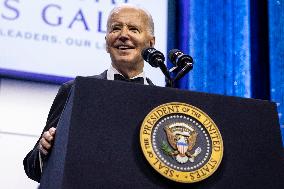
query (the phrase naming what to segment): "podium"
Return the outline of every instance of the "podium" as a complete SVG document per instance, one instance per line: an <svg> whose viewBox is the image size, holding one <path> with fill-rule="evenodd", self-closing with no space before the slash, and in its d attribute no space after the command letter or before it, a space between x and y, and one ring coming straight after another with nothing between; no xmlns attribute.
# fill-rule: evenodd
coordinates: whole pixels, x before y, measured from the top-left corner
<svg viewBox="0 0 284 189"><path fill-rule="evenodd" d="M91 78L77 77L57 127L57 132L53 149L44 167L40 188L47 189L129 188L139 189L162 188L204 188L208 189L223 188L237 189L242 188L275 188L284 189L284 151L282 147L278 118L275 104L267 101L194 92L175 89L141 85L117 81L110 81ZM214 174L205 180L196 183L188 184L179 183L166 179L152 168L142 153L139 136L141 125L145 117L151 110L160 105L169 102L181 102L193 105L205 112L212 118L218 127L222 136L224 144L224 150L223 159L220 166Z"/></svg>

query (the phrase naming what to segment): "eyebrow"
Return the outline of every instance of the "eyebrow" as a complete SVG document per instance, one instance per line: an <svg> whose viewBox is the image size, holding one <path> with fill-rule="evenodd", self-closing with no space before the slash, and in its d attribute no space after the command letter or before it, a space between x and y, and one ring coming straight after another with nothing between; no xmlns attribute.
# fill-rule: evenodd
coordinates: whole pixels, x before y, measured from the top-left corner
<svg viewBox="0 0 284 189"><path fill-rule="evenodd" d="M133 23L126 24L118 23L114 23L110 25L111 28L115 26L121 26L126 25L128 27L135 27L139 29L142 28L137 25Z"/></svg>

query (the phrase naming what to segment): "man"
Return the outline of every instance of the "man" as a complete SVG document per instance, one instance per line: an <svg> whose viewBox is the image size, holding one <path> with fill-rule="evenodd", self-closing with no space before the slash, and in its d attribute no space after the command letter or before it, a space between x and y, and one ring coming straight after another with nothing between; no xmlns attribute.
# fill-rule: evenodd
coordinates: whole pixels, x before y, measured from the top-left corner
<svg viewBox="0 0 284 189"><path fill-rule="evenodd" d="M112 80L117 79L129 81L132 79L140 80L144 84L153 85L151 81L147 78L145 76L143 71L144 63L141 52L144 48L153 47L155 43L154 30L154 24L151 15L141 8L129 5L122 5L113 9L108 17L107 26L107 33L105 38L106 42L106 51L110 54L111 62L111 67L100 75L91 76L95 78ZM28 153L23 162L26 173L28 177L40 183L42 164L52 148L52 146L56 133L56 127L74 81L70 81L61 86L56 96L49 113L47 120L46 125L40 138L33 149Z"/></svg>

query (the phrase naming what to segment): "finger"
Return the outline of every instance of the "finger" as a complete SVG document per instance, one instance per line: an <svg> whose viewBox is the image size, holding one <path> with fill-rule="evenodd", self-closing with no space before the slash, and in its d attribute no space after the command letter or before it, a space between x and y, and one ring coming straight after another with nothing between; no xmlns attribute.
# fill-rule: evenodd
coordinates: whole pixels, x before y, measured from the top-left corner
<svg viewBox="0 0 284 189"><path fill-rule="evenodd" d="M39 149L42 154L47 155L48 155L48 151L45 149L43 147L40 143L39 145Z"/></svg>
<svg viewBox="0 0 284 189"><path fill-rule="evenodd" d="M51 146L50 142L45 139L46 138L41 138L40 143L40 144L44 149L48 150L52 147Z"/></svg>
<svg viewBox="0 0 284 189"><path fill-rule="evenodd" d="M54 136L56 131L56 128L52 127L49 129L49 133L52 135L50 136Z"/></svg>
<svg viewBox="0 0 284 189"><path fill-rule="evenodd" d="M43 138L49 142L51 142L52 141L54 137L51 135L49 131L47 131L43 133L42 138Z"/></svg>

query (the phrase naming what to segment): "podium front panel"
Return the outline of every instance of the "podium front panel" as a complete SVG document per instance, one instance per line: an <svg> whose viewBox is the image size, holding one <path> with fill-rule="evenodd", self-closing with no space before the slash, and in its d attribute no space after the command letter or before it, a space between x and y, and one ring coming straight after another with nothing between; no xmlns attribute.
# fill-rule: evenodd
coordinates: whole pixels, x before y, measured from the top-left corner
<svg viewBox="0 0 284 189"><path fill-rule="evenodd" d="M260 188L284 188L284 160L278 119L275 104L267 101L185 91L183 90L141 85L116 81L111 81L79 77L75 81L72 91L58 126L55 144L45 168L41 182L41 188L60 188L64 189L77 188L179 188ZM197 183L189 184L183 184L168 180L155 171L146 160L141 150L139 135L141 124L148 113L157 106L171 102L180 102L187 103L196 107L207 113L217 125L223 138L224 146L224 153L222 163L216 172L207 179Z"/></svg>

